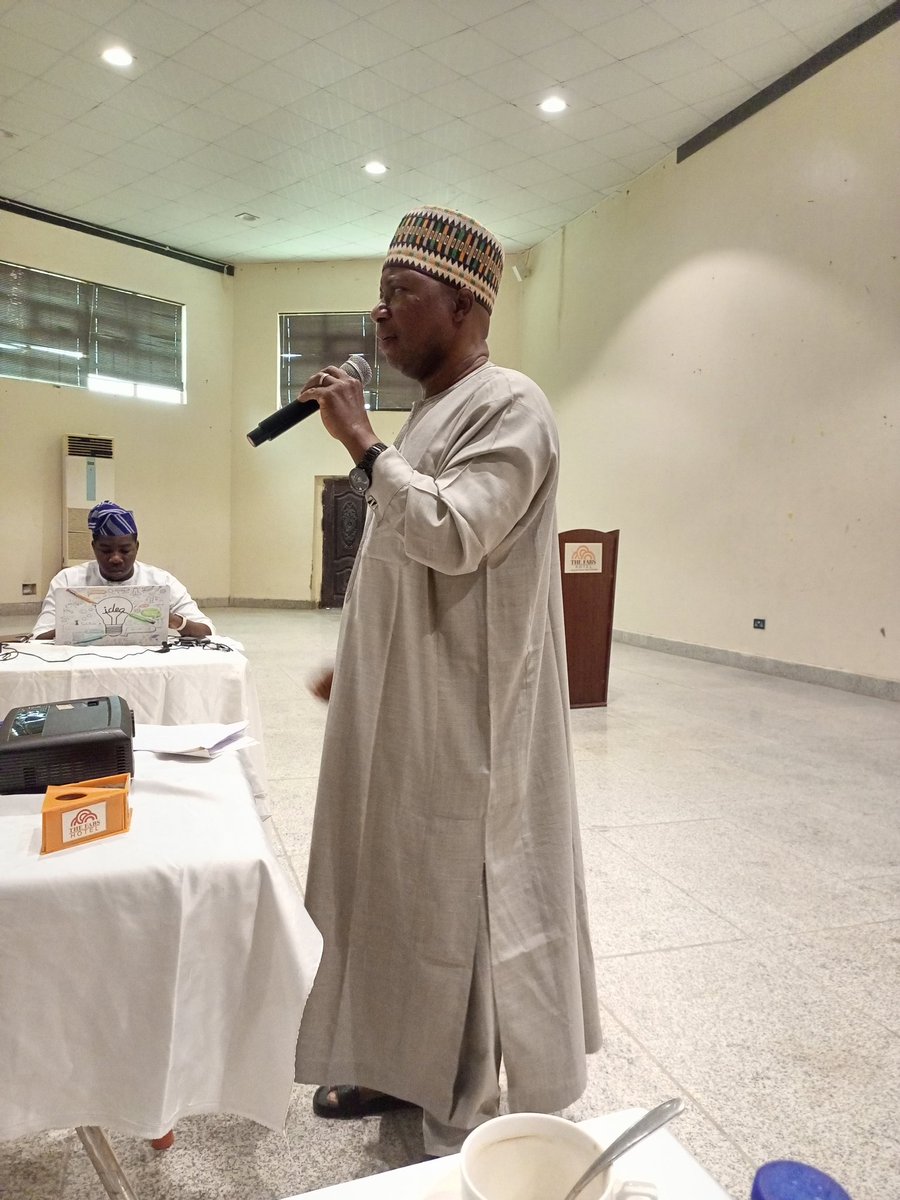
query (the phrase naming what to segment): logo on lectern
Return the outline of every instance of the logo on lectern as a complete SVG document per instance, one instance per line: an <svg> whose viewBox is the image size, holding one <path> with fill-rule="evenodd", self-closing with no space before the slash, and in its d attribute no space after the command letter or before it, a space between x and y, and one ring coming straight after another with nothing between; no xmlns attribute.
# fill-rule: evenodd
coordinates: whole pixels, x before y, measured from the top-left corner
<svg viewBox="0 0 900 1200"><path fill-rule="evenodd" d="M602 573L602 543L573 543L566 544L565 572L570 573Z"/></svg>

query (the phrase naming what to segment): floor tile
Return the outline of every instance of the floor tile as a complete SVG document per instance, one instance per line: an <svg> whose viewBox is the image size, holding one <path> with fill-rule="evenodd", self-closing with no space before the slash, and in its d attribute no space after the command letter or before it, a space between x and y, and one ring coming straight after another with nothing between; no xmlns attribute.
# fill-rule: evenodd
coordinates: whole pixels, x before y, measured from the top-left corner
<svg viewBox="0 0 900 1200"><path fill-rule="evenodd" d="M413 1110L400 1111L366 1118L359 1121L329 1120L318 1117L312 1112L312 1096L315 1088L297 1085L286 1123L286 1136L293 1146L303 1148L302 1160L309 1166L311 1181L303 1190L328 1186L345 1180L359 1178L419 1161L424 1153L421 1130L421 1114Z"/></svg>
<svg viewBox="0 0 900 1200"><path fill-rule="evenodd" d="M796 787L777 789L769 784L750 799L743 799L729 810L729 818L735 825L779 843L781 847L806 859L814 859L819 871L852 880L875 874L900 872L900 822L895 826L869 797L860 797L842 801L828 796L797 794ZM900 793L900 767L895 786Z"/></svg>
<svg viewBox="0 0 900 1200"><path fill-rule="evenodd" d="M900 920L873 924L807 932L802 935L772 940L773 946L818 986L841 998L848 1008L855 1009L867 1019L878 1022L893 1033L900 1036Z"/></svg>
<svg viewBox="0 0 900 1200"><path fill-rule="evenodd" d="M623 850L601 835L594 837L588 827L583 840L586 886L592 926L594 951L598 958L736 939L744 935L735 925L719 916L637 858Z"/></svg>
<svg viewBox="0 0 900 1200"><path fill-rule="evenodd" d="M602 1008L603 1049L588 1058L588 1084L584 1095L562 1114L575 1121L599 1114L637 1107L649 1109L673 1096L681 1096L685 1103L685 1109L671 1126L671 1131L730 1194L743 1200L749 1195L754 1165L686 1090L682 1082L672 1076L655 1056L637 1041L607 1009ZM600 962L598 974L602 980L605 965Z"/></svg>
<svg viewBox="0 0 900 1200"><path fill-rule="evenodd" d="M795 966L790 957L753 941L715 945L604 960L599 985L601 1000L632 1035L735 1143L749 1162L760 1163L776 1157L794 1157L820 1166L842 1182L855 1200L888 1200L900 1176L900 1136L892 1115L900 1110L900 1039Z"/></svg>
<svg viewBox="0 0 900 1200"><path fill-rule="evenodd" d="M746 933L770 934L857 924L870 920L900 919L897 899L870 891L835 874L834 867L818 863L815 849L781 845L775 836L752 831L728 820L710 819L614 829L604 834L612 843L631 854Z"/></svg>
<svg viewBox="0 0 900 1200"><path fill-rule="evenodd" d="M76 1146L80 1149L80 1143L74 1131L53 1131L46 1134L24 1138L11 1142L0 1142L0 1197L4 1200L37 1200L44 1197L59 1197L70 1156Z"/></svg>
<svg viewBox="0 0 900 1200"><path fill-rule="evenodd" d="M109 1138L117 1157L139 1200L169 1200L177 1195L197 1200L216 1200L219 1196L234 1200L279 1200L302 1189L303 1172L295 1160L287 1138L236 1116L187 1117L176 1125L174 1146L168 1151L155 1151L147 1141L110 1133ZM108 1200L89 1158L78 1141L78 1153L73 1152L61 1200Z"/></svg>

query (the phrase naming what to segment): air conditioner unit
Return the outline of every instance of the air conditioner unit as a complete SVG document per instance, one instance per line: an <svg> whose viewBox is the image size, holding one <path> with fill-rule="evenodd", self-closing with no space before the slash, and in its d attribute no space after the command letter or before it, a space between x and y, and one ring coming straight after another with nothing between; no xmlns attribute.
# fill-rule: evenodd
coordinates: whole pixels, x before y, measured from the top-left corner
<svg viewBox="0 0 900 1200"><path fill-rule="evenodd" d="M67 435L63 439L63 509L62 518L63 540L63 566L70 566L92 558L91 537L87 522L88 513L100 501L114 499L113 441L109 438Z"/></svg>

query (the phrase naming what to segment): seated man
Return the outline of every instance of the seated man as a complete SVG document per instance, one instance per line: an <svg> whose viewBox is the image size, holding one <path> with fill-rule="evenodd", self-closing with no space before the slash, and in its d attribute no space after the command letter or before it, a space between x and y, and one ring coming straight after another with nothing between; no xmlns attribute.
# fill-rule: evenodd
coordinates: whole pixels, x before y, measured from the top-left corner
<svg viewBox="0 0 900 1200"><path fill-rule="evenodd" d="M135 560L138 548L137 529L133 513L110 501L105 501L93 507L88 516L88 525L92 534L92 547L96 561L65 568L52 579L32 634L37 639L52 639L55 635L55 589L59 587L72 588L109 584L150 585L167 585L170 593L169 628L181 635L194 638L209 637L213 632L213 624L200 610L184 586L172 575L164 570Z"/></svg>

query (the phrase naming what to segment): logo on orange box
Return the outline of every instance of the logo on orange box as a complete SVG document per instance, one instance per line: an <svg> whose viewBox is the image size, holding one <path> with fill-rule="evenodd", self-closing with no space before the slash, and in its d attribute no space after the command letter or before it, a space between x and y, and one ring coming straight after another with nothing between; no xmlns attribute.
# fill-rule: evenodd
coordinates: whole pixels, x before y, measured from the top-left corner
<svg viewBox="0 0 900 1200"><path fill-rule="evenodd" d="M105 832L107 828L106 811L106 803L102 802L68 811L62 814L62 825L61 836L64 843L82 839Z"/></svg>
<svg viewBox="0 0 900 1200"><path fill-rule="evenodd" d="M80 810L71 818L70 829L73 837L81 837L99 830L100 822L98 814L88 807Z"/></svg>

